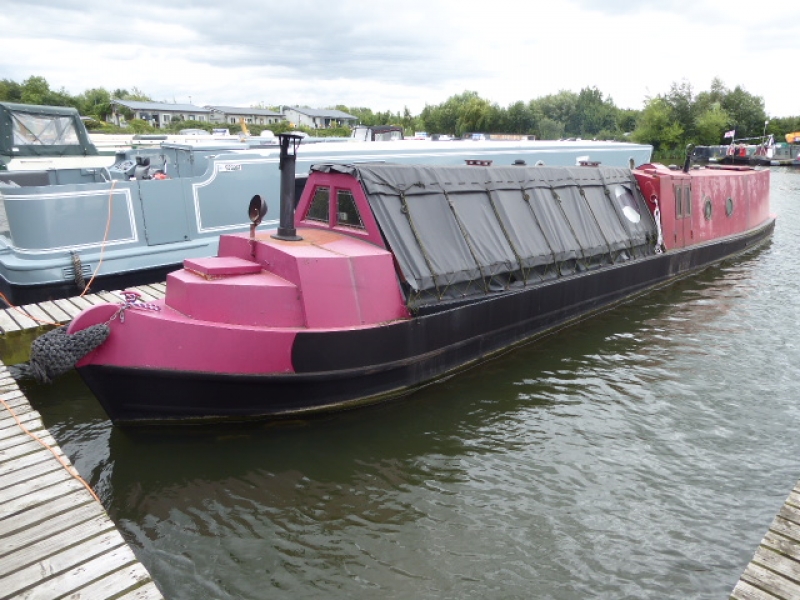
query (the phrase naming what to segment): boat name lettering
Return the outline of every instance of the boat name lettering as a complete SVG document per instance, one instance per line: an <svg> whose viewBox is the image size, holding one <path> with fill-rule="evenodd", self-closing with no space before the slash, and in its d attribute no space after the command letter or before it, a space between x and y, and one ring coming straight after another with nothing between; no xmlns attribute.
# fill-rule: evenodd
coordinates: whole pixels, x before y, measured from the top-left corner
<svg viewBox="0 0 800 600"><path fill-rule="evenodd" d="M242 171L242 163L226 163L220 165L220 170L225 171Z"/></svg>

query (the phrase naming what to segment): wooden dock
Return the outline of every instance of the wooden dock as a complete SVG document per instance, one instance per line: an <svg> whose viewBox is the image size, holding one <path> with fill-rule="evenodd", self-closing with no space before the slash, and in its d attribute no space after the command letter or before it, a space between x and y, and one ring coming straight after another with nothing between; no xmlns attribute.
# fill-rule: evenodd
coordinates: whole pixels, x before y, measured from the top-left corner
<svg viewBox="0 0 800 600"><path fill-rule="evenodd" d="M4 364L0 362L0 600L15 598L62 598L138 600L164 600L146 569L141 565L92 491L84 483L8 372ZM24 341L56 325L68 322L84 307L104 301L118 301L117 297L102 293L78 299L60 300L0 311L0 337L8 347L25 345ZM136 288L145 300L163 297L163 285Z"/></svg>
<svg viewBox="0 0 800 600"><path fill-rule="evenodd" d="M800 482L797 483L773 521L751 561L746 568L730 596L731 600L787 600L800 599Z"/></svg>

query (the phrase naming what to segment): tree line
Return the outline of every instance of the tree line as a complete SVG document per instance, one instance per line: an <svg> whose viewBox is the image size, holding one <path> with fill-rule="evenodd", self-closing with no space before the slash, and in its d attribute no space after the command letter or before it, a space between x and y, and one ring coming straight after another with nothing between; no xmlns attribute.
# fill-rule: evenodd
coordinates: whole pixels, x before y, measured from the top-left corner
<svg viewBox="0 0 800 600"><path fill-rule="evenodd" d="M714 78L709 90L696 93L688 82L673 83L667 93L646 98L642 110L622 109L595 87L586 87L576 93L564 90L527 101L517 101L504 108L472 91L456 94L439 104L425 106L419 115L412 115L407 107L401 112L374 112L370 108L339 105L332 107L357 117L363 125L400 125L409 135L418 130L460 137L475 132L528 135L547 140L571 138L620 140L651 144L659 156L680 155L687 144L712 145L728 143L724 132L735 131L736 139L760 139L763 135L773 133L778 140L786 133L800 130L800 116L777 117L766 115L763 98L749 93L741 85L729 90L720 79ZM95 120L94 126L99 129L108 128L106 121L112 113L112 99L154 101L134 86L133 90L93 88L73 97L64 90L52 90L44 77L32 76L20 83L7 79L0 80L0 101L74 107L83 115ZM209 124L190 122L174 124L179 128ZM269 127L278 133L287 128L289 124ZM348 136L349 130L340 129L330 133ZM135 123L137 130L146 130L147 123Z"/></svg>

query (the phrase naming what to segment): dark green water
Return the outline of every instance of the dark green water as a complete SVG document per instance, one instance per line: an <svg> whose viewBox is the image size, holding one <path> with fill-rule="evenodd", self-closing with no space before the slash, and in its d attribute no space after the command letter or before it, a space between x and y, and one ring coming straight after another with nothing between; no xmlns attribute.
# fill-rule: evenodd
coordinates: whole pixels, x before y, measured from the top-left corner
<svg viewBox="0 0 800 600"><path fill-rule="evenodd" d="M111 515L168 599L306 599L627 598L726 599L800 473L800 359L798 285L800 274L800 171L772 170L772 208L779 218L773 242L755 254L724 264L394 403L321 421L277 427L243 427L205 430L173 428L139 432L115 430L77 377L66 377L51 387L28 385L25 390L61 445L98 492Z"/></svg>

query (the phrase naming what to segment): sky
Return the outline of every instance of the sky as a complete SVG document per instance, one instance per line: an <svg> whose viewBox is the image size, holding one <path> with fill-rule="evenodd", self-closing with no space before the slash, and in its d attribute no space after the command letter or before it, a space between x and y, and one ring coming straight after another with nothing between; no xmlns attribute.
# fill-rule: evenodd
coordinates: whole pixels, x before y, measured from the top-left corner
<svg viewBox="0 0 800 600"><path fill-rule="evenodd" d="M800 56L800 38L796 34L800 13L799 0L548 0L405 0L401 2L341 0L230 0L211 2L188 0L117 2L110 0L3 0L0 10L0 77L21 83L31 76L43 76L54 90L78 95L91 88L139 90L156 101L228 106L295 105L323 108L341 105L419 114L426 105L435 105L467 90L503 107L555 93L595 87L620 108L641 109L649 97L668 93L672 84L689 83L695 93L708 90L716 77L730 90L738 86L763 99L769 117L800 116L800 81L793 66Z"/></svg>

